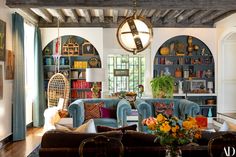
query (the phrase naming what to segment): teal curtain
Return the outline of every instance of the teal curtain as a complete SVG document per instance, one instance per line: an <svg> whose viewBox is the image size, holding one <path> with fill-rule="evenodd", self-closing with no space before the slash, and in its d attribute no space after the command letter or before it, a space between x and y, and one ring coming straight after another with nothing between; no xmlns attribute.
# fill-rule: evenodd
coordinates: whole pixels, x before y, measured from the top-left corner
<svg viewBox="0 0 236 157"><path fill-rule="evenodd" d="M24 68L25 70L24 63L24 22L23 17L16 13L15 12L12 16L13 47L13 51L15 52L15 71L13 89L13 105L12 109L13 113L12 118L12 125L13 141L16 141L25 139L26 132L25 111L25 79L24 74L25 76Z"/></svg>
<svg viewBox="0 0 236 157"><path fill-rule="evenodd" d="M35 127L39 127L43 125L44 123L44 118L43 114L46 107L44 91L44 78L43 73L44 75L43 68L43 61L42 50L41 37L41 33L39 28L37 27L35 28L34 41L34 68L35 66L34 73L35 80L34 87L35 95L33 107L33 124Z"/></svg>

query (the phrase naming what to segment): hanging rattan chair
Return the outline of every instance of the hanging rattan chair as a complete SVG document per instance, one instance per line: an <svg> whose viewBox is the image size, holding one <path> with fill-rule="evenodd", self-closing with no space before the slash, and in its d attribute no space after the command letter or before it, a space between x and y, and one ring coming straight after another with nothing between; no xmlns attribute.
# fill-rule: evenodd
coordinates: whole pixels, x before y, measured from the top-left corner
<svg viewBox="0 0 236 157"><path fill-rule="evenodd" d="M50 79L48 83L47 93L48 103L47 103L49 108L50 107L57 106L58 104L59 99L62 98L64 99L63 108L64 109L66 109L68 105L69 95L69 83L67 79L64 75L60 73L55 73Z"/></svg>

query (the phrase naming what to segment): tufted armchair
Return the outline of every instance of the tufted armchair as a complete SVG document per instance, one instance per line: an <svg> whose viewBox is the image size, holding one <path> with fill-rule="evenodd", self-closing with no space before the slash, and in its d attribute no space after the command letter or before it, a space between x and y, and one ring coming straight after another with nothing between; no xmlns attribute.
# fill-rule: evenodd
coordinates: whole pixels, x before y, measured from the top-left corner
<svg viewBox="0 0 236 157"><path fill-rule="evenodd" d="M152 117L156 116L155 113L155 109L153 103L157 103L156 102L168 104L173 103L174 105L173 109L174 113L173 114L179 118L181 119L185 119L186 116L190 116L194 117L199 113L200 109L199 105L194 102L185 99L181 99L163 98L152 98L148 99L140 99L136 100L135 105L138 111L138 126L140 131L144 131L145 132L147 131L145 126L142 125L142 120L151 116Z"/></svg>
<svg viewBox="0 0 236 157"><path fill-rule="evenodd" d="M84 123L85 119L85 110L84 103L90 103L88 104L95 103L104 102L104 107L109 108L116 108L116 115L117 119L111 118L96 118L95 117L94 122L96 126L101 125L109 126L114 127L123 126L127 125L127 115L130 115L131 113L131 108L130 104L127 100L123 99L103 99L97 98L95 99L79 99L71 103L68 108L69 112L73 119L73 127L77 127Z"/></svg>

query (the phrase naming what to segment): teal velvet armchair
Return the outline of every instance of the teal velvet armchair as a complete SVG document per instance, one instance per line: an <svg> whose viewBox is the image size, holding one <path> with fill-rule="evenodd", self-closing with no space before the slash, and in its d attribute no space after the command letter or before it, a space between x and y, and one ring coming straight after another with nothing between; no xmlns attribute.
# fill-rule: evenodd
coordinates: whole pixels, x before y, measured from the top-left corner
<svg viewBox="0 0 236 157"><path fill-rule="evenodd" d="M200 108L198 104L194 102L185 99L181 99L163 98L152 98L148 99L137 99L135 103L135 107L137 108L138 112L138 123L139 131L147 132L147 128L144 126L142 124L143 119L147 118L151 116L152 117L156 116L155 113L155 109L153 104L158 102L168 104L173 103L173 114L180 119L182 119L182 120L186 118L186 116L190 116L194 117L200 112Z"/></svg>
<svg viewBox="0 0 236 157"><path fill-rule="evenodd" d="M101 125L103 125L113 127L118 127L127 125L127 115L130 115L131 113L131 106L129 102L127 100L123 99L102 99L98 98L96 99L79 99L71 103L68 108L69 112L73 119L73 127L77 127L83 124L85 120L85 112L84 103L95 103L104 102L104 107L109 108L116 108L116 119L112 118L95 118L94 121L96 126Z"/></svg>

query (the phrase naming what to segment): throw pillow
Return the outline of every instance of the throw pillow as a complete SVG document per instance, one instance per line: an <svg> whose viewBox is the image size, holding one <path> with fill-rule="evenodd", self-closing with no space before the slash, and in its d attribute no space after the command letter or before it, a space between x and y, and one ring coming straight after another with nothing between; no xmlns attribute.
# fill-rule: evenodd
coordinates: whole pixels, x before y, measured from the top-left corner
<svg viewBox="0 0 236 157"><path fill-rule="evenodd" d="M231 122L227 122L225 121L220 128L219 131L236 131L236 125L235 124Z"/></svg>
<svg viewBox="0 0 236 157"><path fill-rule="evenodd" d="M157 102L155 103L153 103L155 111L155 115L159 115L157 114L161 113L166 115L169 116L173 115L174 111L173 113L174 104L172 103L169 104Z"/></svg>
<svg viewBox="0 0 236 157"><path fill-rule="evenodd" d="M82 125L75 129L74 128L74 132L85 133L96 133L97 132L95 126L94 120L92 119L91 119Z"/></svg>
<svg viewBox="0 0 236 157"><path fill-rule="evenodd" d="M73 131L73 128L63 125L59 124L55 124L55 128L58 130L67 131Z"/></svg>
<svg viewBox="0 0 236 157"><path fill-rule="evenodd" d="M127 130L132 130L136 131L137 127L136 123L135 125L134 123L133 125L121 127L122 128L116 128L105 126L97 126L97 131L98 133L101 132L115 131L120 130L123 132L125 132Z"/></svg>
<svg viewBox="0 0 236 157"><path fill-rule="evenodd" d="M88 119L99 118L101 117L100 108L103 107L104 103L105 102L100 102L98 103L84 103L85 113L85 121L90 120Z"/></svg>
<svg viewBox="0 0 236 157"><path fill-rule="evenodd" d="M114 108L115 109L111 108L108 108L102 107L100 108L101 118L112 118L116 119L117 118L116 115L116 109Z"/></svg>

